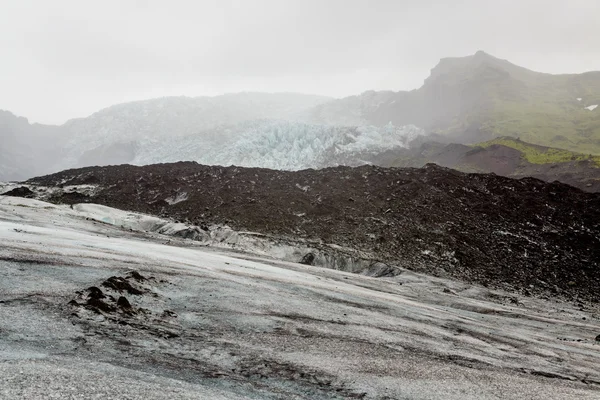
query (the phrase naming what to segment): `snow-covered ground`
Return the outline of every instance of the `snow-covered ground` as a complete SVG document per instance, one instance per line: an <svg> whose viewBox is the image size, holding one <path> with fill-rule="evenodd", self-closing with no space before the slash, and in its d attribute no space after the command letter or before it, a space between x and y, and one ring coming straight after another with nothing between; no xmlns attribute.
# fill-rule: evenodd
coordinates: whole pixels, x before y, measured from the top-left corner
<svg viewBox="0 0 600 400"><path fill-rule="evenodd" d="M99 188L97 185L79 185L75 186L69 185L60 187L45 187L25 184L20 182L0 182L0 195L20 187L26 187L33 191L36 197L42 199L47 200L53 195L60 191L62 193L71 193L76 192L88 196L94 196Z"/></svg>
<svg viewBox="0 0 600 400"><path fill-rule="evenodd" d="M102 205L85 203L68 206L57 206L38 200L5 197L2 201L7 204L25 205L29 208L46 209L53 209L53 215L59 215L63 218L87 219L111 225L134 232L140 232L168 243L174 238L191 240L196 245L209 246L269 257L280 260L298 262L310 252L314 256L313 265L369 275L376 275L389 271L390 267L375 261L377 256L365 252L336 245L296 238L275 237L255 232L236 231L225 225L214 225L201 227L154 216L111 208ZM66 186L61 189L22 184L0 184L0 194L24 185L33 191L37 197L46 200L59 190L67 192L78 191L90 193L96 191L97 187L92 185Z"/></svg>
<svg viewBox="0 0 600 400"><path fill-rule="evenodd" d="M591 105L584 108L588 109L587 110L591 111L595 110L598 106L599 105Z"/></svg>
<svg viewBox="0 0 600 400"><path fill-rule="evenodd" d="M0 399L86 398L139 399L345 399L597 399L600 394L600 344L594 339L600 333L599 312L597 305L577 305L526 297L404 271L395 278L375 278L206 247L199 242L129 229L146 224L146 219L91 205L67 208L33 200L0 196ZM94 286L110 292L102 283L112 276L125 277L132 269L151 279L139 284L144 294L123 294L138 312L133 316L122 311L95 313L68 301L85 298L86 288ZM100 222L98 216L114 219Z"/></svg>

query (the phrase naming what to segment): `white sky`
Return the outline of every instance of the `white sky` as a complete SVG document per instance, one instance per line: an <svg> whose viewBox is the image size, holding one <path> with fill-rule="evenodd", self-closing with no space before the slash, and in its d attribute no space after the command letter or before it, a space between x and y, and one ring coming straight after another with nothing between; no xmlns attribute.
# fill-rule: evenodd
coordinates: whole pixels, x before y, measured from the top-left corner
<svg viewBox="0 0 600 400"><path fill-rule="evenodd" d="M493 55L534 70L553 73L569 73L600 69L600 0L452 0L198 0L194 1L110 0L0 0L0 107L41 123L61 123L70 118L85 116L111 104L147 98L174 95L199 96L241 91L292 92L313 93L341 97L369 90L409 90L419 87L441 57L469 55L480 49Z"/></svg>

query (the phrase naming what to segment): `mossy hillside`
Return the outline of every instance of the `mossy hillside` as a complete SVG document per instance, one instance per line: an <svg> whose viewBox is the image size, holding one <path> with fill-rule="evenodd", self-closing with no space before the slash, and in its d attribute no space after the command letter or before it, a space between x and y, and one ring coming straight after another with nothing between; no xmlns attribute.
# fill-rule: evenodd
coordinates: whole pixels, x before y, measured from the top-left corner
<svg viewBox="0 0 600 400"><path fill-rule="evenodd" d="M587 110L574 99L575 104L564 103L538 102L532 100L525 102L497 102L494 110L487 115L482 116L481 130L486 137L506 136L519 137L528 142L553 147L563 148L577 152L590 154L600 154L600 112Z"/></svg>
<svg viewBox="0 0 600 400"><path fill-rule="evenodd" d="M590 112L585 107L596 104L600 105L600 71L574 75L554 75L534 72L484 54L463 58L460 65L449 68L442 62L432 77L426 84L430 93L445 97L444 108L454 107L452 115L445 114L435 115L432 132L448 135L458 140L462 137L475 142L501 136L519 137L528 142L552 147L556 147L586 154L600 154L600 107ZM471 132L471 136L464 137L466 132ZM427 105L428 110L434 108Z"/></svg>
<svg viewBox="0 0 600 400"><path fill-rule="evenodd" d="M535 164L546 164L590 160L594 162L596 166L600 166L600 156L596 156L588 154L574 152L567 150L536 145L529 143L510 137L500 137L474 145L480 147L487 148L493 145L500 145L512 148L521 152L523 158L530 163Z"/></svg>

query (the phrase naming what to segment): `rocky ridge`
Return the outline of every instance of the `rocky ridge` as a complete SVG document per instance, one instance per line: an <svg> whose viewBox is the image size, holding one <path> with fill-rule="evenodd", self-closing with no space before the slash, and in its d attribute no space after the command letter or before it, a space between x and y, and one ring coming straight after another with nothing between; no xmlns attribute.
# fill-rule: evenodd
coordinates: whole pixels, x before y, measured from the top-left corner
<svg viewBox="0 0 600 400"><path fill-rule="evenodd" d="M245 230L283 237L307 239L321 243L364 251L391 268L408 269L496 287L516 289L526 294L563 295L570 298L597 301L600 290L600 195L586 192L558 182L548 183L531 178L517 180L494 175L463 173L433 165L420 168L341 167L291 172L251 168L202 166L195 163L183 162L142 167L129 166L93 167L67 171L30 180L29 185L56 186L94 185L96 189L85 195L75 189L67 193L56 192L51 201L62 203L94 203L166 217L195 225L226 224L237 230Z"/></svg>
<svg viewBox="0 0 600 400"><path fill-rule="evenodd" d="M381 153L372 160L378 165L392 167L421 167L428 163L432 163L466 172L491 173L515 178L532 177L549 182L557 181L568 184L589 192L600 192L600 157L591 155L572 152L560 149L536 145L522 141L517 138L501 137L493 140L472 145L466 145L455 143L448 144L429 141L407 148Z"/></svg>

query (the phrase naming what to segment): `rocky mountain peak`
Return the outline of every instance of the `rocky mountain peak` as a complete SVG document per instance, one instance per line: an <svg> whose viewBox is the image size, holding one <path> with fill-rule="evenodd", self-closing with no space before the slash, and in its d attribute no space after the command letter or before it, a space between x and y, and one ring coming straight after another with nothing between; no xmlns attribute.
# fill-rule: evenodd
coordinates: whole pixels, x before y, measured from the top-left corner
<svg viewBox="0 0 600 400"><path fill-rule="evenodd" d="M442 58L438 64L432 69L430 75L425 81L425 85L430 85L436 83L457 83L474 78L478 79L505 78L511 77L521 80L526 80L529 76L539 74L513 64L506 60L497 58L479 49L475 54L463 57L456 57Z"/></svg>

